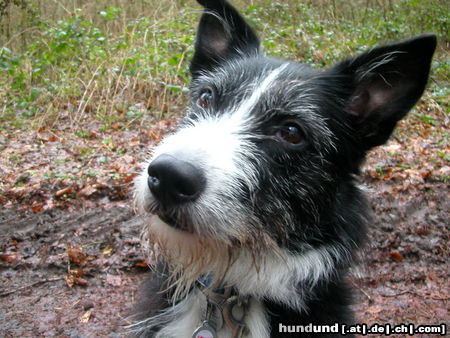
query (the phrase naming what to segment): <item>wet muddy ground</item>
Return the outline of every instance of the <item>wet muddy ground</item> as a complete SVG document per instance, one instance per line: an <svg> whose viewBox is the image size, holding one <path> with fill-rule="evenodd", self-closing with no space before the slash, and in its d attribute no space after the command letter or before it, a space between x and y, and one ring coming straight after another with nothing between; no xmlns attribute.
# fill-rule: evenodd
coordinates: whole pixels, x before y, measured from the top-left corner
<svg viewBox="0 0 450 338"><path fill-rule="evenodd" d="M91 204L90 208L70 211L64 210L47 210L31 214L12 209L1 210L0 223L0 332L2 337L35 336L90 337L116 337L125 335L124 325L128 324L127 316L136 298L136 290L147 272L145 259L139 243L141 221L135 217L129 201ZM396 181L373 180L366 174L365 183L371 197L375 220L370 230L370 244L361 254L361 263L352 273L351 281L357 293L355 308L359 322L371 324L399 323L432 324L448 323L449 313L448 214L449 210L448 185L441 182L403 183Z"/></svg>

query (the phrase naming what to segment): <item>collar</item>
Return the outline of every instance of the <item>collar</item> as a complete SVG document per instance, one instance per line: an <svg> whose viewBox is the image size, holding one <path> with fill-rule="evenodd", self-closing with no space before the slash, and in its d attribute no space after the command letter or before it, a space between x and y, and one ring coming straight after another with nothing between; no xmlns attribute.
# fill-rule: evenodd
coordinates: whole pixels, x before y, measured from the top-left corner
<svg viewBox="0 0 450 338"><path fill-rule="evenodd" d="M199 277L196 282L197 286L202 292L206 291L210 293L222 296L237 296L238 294L237 290L235 288L227 287L219 287L212 289L211 288L213 278L213 274L206 274Z"/></svg>
<svg viewBox="0 0 450 338"><path fill-rule="evenodd" d="M247 330L244 320L249 308L250 296L241 296L236 289L231 287L225 287L211 288L213 277L210 273L197 278L197 287L206 299L206 308L204 312L201 316L202 320L202 324L194 333L206 327L211 327L215 331L219 331L224 325L228 326L232 333L232 337L241 337Z"/></svg>

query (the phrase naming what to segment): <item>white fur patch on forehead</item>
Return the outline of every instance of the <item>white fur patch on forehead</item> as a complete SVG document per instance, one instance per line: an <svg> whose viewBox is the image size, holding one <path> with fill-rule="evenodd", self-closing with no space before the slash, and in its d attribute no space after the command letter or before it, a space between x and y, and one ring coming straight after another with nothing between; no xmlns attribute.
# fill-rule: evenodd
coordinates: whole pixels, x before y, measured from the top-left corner
<svg viewBox="0 0 450 338"><path fill-rule="evenodd" d="M225 170L232 170L236 168L235 162L231 161L226 155L233 150L237 150L243 153L250 149L238 149L246 144L242 135L246 134L246 130L250 113L266 91L273 86L277 78L286 68L289 65L286 63L255 79L253 83L247 84L250 88L246 88L251 94L219 114L210 115L204 114L200 120L195 121L183 128L173 135L169 136L156 150L154 154L155 159L160 154L169 152L173 154L180 151L185 152L190 148L196 148L200 155L209 155L209 162L214 162L215 166ZM204 164L200 159L199 165ZM229 151L223 152L224 148Z"/></svg>
<svg viewBox="0 0 450 338"><path fill-rule="evenodd" d="M231 112L234 118L240 118L244 117L251 112L260 99L263 94L273 85L277 78L286 68L289 65L286 63L277 68L273 70L258 84L254 87L252 94L239 105L236 110Z"/></svg>
<svg viewBox="0 0 450 338"><path fill-rule="evenodd" d="M289 65L289 63L285 63L273 69L266 67L261 68L260 71L250 75L238 67L239 60L229 62L223 67L219 67L210 72L204 73L192 82L200 87L205 86L205 83L212 85L218 89L220 94L226 96L229 91L229 86L236 87L237 91L245 93L244 97L239 102L232 102L236 99L232 95L228 98L231 104L219 113L223 114L234 115L237 119L248 114L253 108L267 90L271 88L279 76ZM204 111L204 115L208 115L208 111Z"/></svg>
<svg viewBox="0 0 450 338"><path fill-rule="evenodd" d="M247 153L251 150L255 151L245 137L249 114L265 92L273 85L277 78L286 68L289 65L286 63L272 70L256 80L253 87L250 95L237 104L229 108L221 114L212 116L204 115L201 119L193 121L176 132L176 133L165 138L163 142L154 150L153 159L165 153L194 162L201 167L208 170L218 170L232 174L243 169L240 165L239 155Z"/></svg>

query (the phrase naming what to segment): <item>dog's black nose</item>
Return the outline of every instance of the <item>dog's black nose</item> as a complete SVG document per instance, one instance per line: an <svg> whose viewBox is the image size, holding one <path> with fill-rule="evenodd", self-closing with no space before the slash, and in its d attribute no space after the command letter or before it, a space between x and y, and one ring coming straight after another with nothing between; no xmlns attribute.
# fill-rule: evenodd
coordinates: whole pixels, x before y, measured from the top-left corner
<svg viewBox="0 0 450 338"><path fill-rule="evenodd" d="M160 202L163 207L169 207L186 202L195 200L201 193L205 187L206 181L201 169L186 161L181 160L167 154L163 154L152 161L148 168L148 185L155 198Z"/></svg>

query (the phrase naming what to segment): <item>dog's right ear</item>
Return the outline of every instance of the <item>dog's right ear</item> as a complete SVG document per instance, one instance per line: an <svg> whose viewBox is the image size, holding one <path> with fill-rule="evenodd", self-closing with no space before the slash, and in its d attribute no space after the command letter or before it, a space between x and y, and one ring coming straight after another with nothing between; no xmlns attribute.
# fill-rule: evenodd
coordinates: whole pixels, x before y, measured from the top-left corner
<svg viewBox="0 0 450 338"><path fill-rule="evenodd" d="M259 40L256 34L238 12L237 10L224 0L196 0L205 8L199 24L195 46L195 53L191 63L190 70L193 77L197 76L203 72L210 70L225 60L241 55L249 55L258 53L260 44Z"/></svg>

